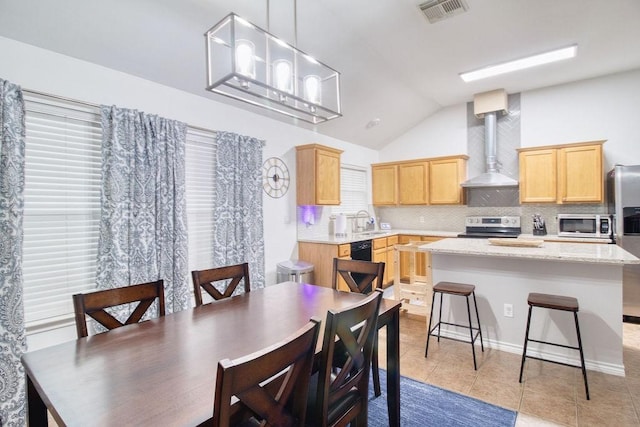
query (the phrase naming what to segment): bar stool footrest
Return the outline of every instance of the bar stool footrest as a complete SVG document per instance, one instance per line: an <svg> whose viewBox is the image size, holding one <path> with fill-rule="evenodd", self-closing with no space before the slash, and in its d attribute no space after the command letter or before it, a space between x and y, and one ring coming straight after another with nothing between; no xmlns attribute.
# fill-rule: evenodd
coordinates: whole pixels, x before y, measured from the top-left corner
<svg viewBox="0 0 640 427"><path fill-rule="evenodd" d="M465 325L456 324L447 322L439 322L429 331L428 336L432 336L440 338L448 339L460 342L469 343L474 344L478 337L480 333L479 327L472 327ZM441 335L432 333L441 325L446 325L459 327L461 328L470 329L475 332L475 336L474 336L472 341L451 337Z"/></svg>

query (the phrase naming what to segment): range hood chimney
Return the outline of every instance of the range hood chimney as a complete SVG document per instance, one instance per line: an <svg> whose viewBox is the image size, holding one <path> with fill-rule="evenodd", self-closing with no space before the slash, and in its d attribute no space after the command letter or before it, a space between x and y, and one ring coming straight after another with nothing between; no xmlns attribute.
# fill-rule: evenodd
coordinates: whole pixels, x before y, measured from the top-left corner
<svg viewBox="0 0 640 427"><path fill-rule="evenodd" d="M502 89L486 92L474 95L474 113L479 119L484 117L485 123L485 146L486 168L485 172L462 183L461 186L466 188L485 187L511 187L518 186L518 182L514 179L500 173L497 167L497 113L507 114L508 101L506 91Z"/></svg>

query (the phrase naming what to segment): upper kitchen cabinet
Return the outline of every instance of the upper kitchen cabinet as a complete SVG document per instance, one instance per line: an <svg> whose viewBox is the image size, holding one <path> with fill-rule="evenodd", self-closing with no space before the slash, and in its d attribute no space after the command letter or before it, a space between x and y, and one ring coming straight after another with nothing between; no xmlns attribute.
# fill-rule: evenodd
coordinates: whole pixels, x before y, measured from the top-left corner
<svg viewBox="0 0 640 427"><path fill-rule="evenodd" d="M433 205L458 204L464 204L464 191L460 184L466 180L466 163L469 156L457 156L435 159L431 159L429 163L429 203Z"/></svg>
<svg viewBox="0 0 640 427"><path fill-rule="evenodd" d="M428 191L429 173L429 161L412 161L398 164L398 203L401 205L426 205L429 201Z"/></svg>
<svg viewBox="0 0 640 427"><path fill-rule="evenodd" d="M338 150L333 148L316 144L307 144L309 145L296 146L296 171L297 205L340 205L340 156L343 150Z"/></svg>
<svg viewBox="0 0 640 427"><path fill-rule="evenodd" d="M460 185L466 178L466 162L469 156L463 155L375 164L372 165L372 197L374 205L425 205L464 204L464 192Z"/></svg>
<svg viewBox="0 0 640 427"><path fill-rule="evenodd" d="M372 200L374 205L397 205L397 164L380 164L378 165L372 165L371 173L372 175Z"/></svg>
<svg viewBox="0 0 640 427"><path fill-rule="evenodd" d="M604 141L589 142L563 145L519 149L520 183L520 203L599 203L603 201L604 185L602 145Z"/></svg>

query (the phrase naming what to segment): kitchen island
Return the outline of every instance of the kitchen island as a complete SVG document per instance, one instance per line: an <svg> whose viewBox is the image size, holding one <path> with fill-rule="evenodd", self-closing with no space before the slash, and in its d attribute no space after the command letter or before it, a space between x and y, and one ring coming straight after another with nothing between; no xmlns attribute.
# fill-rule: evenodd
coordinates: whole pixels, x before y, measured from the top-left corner
<svg viewBox="0 0 640 427"><path fill-rule="evenodd" d="M475 284L483 336L489 347L518 354L522 353L528 308L527 297L532 292L572 296L578 299L580 307L579 318L587 368L610 374L624 375L622 336L622 268L624 264L640 264L640 260L616 245L598 244L542 242L539 247L500 246L492 244L486 239L445 239L421 246L419 250L431 253L433 283L445 281ZM531 329L531 337L576 346L575 327L570 313L535 309ZM577 352L558 347L530 343L528 353L563 363L580 364ZM447 315L451 323L467 323L466 305L463 298L454 298L449 305L449 298L445 298L443 316ZM466 332L449 329L448 334L464 339Z"/></svg>

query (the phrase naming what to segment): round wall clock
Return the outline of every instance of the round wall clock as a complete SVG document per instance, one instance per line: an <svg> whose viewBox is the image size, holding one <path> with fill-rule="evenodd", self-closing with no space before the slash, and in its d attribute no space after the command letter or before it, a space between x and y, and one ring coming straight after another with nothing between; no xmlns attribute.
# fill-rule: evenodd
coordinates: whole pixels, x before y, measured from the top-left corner
<svg viewBox="0 0 640 427"><path fill-rule="evenodd" d="M289 171L285 163L280 158L272 157L266 160L263 165L263 189L270 197L279 198L286 194L290 183Z"/></svg>

